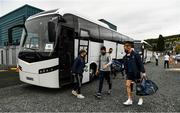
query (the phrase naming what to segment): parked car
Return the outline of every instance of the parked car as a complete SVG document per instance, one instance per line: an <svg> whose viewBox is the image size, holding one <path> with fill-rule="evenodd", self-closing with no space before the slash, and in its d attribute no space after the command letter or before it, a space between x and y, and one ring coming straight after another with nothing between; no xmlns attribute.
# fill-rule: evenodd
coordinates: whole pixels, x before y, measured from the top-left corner
<svg viewBox="0 0 180 113"><path fill-rule="evenodd" d="M180 54L178 54L175 56L175 60L180 61Z"/></svg>

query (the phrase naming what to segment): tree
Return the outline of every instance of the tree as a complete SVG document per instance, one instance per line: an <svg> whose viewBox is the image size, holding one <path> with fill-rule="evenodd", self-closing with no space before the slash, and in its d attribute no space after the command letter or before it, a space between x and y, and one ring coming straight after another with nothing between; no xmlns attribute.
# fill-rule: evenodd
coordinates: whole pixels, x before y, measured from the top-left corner
<svg viewBox="0 0 180 113"><path fill-rule="evenodd" d="M154 45L152 49L154 51L158 50L157 49L155 45Z"/></svg>
<svg viewBox="0 0 180 113"><path fill-rule="evenodd" d="M157 50L160 51L164 51L165 47L164 37L161 35L160 34L157 42Z"/></svg>
<svg viewBox="0 0 180 113"><path fill-rule="evenodd" d="M180 53L180 44L177 44L175 48L175 52L178 53Z"/></svg>

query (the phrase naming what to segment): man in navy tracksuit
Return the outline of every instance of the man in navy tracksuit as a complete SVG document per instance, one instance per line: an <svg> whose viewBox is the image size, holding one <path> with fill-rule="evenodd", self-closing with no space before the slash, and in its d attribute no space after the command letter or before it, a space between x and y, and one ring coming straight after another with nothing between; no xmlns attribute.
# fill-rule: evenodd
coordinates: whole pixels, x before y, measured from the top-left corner
<svg viewBox="0 0 180 113"><path fill-rule="evenodd" d="M124 49L126 54L123 59L124 61L124 67L126 75L126 86L128 98L128 100L122 104L127 105L132 105L132 96L133 84L135 81L135 83L139 82L139 81L141 78L146 76L145 71L145 69L142 61L140 55L135 52L134 53L133 46L134 48L133 43L133 42L128 41L124 43ZM142 105L143 104L143 100L141 96L139 99L138 105Z"/></svg>
<svg viewBox="0 0 180 113"><path fill-rule="evenodd" d="M75 60L72 68L72 73L74 76L75 82L74 87L72 91L72 94L76 96L81 99L85 98L81 93L81 87L83 75L85 65L85 61L86 51L84 50L80 50L79 55Z"/></svg>

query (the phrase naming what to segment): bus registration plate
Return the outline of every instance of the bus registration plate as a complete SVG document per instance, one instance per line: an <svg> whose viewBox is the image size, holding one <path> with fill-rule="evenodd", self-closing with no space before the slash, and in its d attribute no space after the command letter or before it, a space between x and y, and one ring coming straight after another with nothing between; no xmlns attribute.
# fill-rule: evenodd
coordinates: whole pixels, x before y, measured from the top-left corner
<svg viewBox="0 0 180 113"><path fill-rule="evenodd" d="M33 81L33 78L29 77L26 77L27 80L29 80Z"/></svg>

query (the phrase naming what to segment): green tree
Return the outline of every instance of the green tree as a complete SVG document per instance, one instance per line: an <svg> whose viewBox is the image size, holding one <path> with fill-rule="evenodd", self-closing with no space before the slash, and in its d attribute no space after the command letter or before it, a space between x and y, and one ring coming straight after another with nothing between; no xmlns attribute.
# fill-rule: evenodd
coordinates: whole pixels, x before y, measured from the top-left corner
<svg viewBox="0 0 180 113"><path fill-rule="evenodd" d="M164 51L165 47L164 37L161 35L160 34L157 42L157 50L160 51Z"/></svg>
<svg viewBox="0 0 180 113"><path fill-rule="evenodd" d="M176 45L175 50L176 53L180 53L180 45L178 45L180 44Z"/></svg>
<svg viewBox="0 0 180 113"><path fill-rule="evenodd" d="M155 45L154 45L152 49L154 51L158 50L157 49Z"/></svg>

